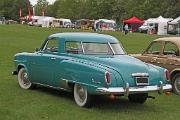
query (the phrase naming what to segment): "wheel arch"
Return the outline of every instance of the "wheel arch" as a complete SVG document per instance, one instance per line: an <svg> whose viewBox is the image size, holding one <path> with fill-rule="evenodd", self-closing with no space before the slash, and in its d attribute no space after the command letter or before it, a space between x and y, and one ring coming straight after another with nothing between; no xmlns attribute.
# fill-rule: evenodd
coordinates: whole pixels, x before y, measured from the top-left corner
<svg viewBox="0 0 180 120"><path fill-rule="evenodd" d="M25 68L28 74L28 69L27 68L24 64L21 64L17 65L17 71L18 73L21 68Z"/></svg>
<svg viewBox="0 0 180 120"><path fill-rule="evenodd" d="M180 69L176 69L172 71L170 75L171 81L175 75L179 73L180 73Z"/></svg>

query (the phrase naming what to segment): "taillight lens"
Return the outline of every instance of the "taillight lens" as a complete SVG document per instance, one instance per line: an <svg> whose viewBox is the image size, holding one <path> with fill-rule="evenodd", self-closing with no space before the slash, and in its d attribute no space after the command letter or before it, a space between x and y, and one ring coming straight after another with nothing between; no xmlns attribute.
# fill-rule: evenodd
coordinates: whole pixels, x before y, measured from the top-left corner
<svg viewBox="0 0 180 120"><path fill-rule="evenodd" d="M164 76L167 81L170 81L170 72L167 70L164 71Z"/></svg>
<svg viewBox="0 0 180 120"><path fill-rule="evenodd" d="M110 74L107 70L105 73L105 81L108 86L111 82L110 78Z"/></svg>

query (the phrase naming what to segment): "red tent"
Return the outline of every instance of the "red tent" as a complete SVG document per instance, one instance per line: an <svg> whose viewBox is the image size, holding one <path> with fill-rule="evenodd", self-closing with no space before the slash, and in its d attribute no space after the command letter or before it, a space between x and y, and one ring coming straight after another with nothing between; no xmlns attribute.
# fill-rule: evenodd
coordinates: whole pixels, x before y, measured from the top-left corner
<svg viewBox="0 0 180 120"><path fill-rule="evenodd" d="M127 24L128 24L129 30L135 32L133 31L138 31L138 29L144 22L144 20L141 20L134 16L134 17L131 18L123 21L124 25Z"/></svg>
<svg viewBox="0 0 180 120"><path fill-rule="evenodd" d="M134 17L131 18L123 21L124 24L128 24L132 23L139 24L143 24L144 22L144 20L141 20L134 16Z"/></svg>

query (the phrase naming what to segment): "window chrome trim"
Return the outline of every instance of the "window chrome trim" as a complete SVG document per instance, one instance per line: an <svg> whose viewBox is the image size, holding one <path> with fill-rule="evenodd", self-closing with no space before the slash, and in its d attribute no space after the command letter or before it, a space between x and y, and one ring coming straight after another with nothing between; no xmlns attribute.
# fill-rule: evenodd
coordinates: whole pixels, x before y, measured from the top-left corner
<svg viewBox="0 0 180 120"><path fill-rule="evenodd" d="M113 54L114 56L115 54L115 52L112 47L109 41L108 44Z"/></svg>
<svg viewBox="0 0 180 120"><path fill-rule="evenodd" d="M81 40L81 46L83 54L85 54L84 45L83 47L83 42Z"/></svg>

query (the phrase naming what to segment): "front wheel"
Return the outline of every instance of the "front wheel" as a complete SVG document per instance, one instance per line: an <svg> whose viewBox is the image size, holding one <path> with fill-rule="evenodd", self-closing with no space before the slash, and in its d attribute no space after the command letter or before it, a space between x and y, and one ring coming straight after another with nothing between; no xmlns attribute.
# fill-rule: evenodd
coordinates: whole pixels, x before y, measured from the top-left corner
<svg viewBox="0 0 180 120"><path fill-rule="evenodd" d="M21 68L18 73L18 82L21 88L25 89L29 89L32 88L33 85L32 84L28 79L28 75L26 70L24 69L26 68Z"/></svg>
<svg viewBox="0 0 180 120"><path fill-rule="evenodd" d="M173 82L173 92L178 95L180 95L180 73L179 73L175 75L172 80Z"/></svg>
<svg viewBox="0 0 180 120"><path fill-rule="evenodd" d="M139 93L137 94L130 94L128 97L129 101L131 102L143 104L147 99L148 95L148 93Z"/></svg>
<svg viewBox="0 0 180 120"><path fill-rule="evenodd" d="M89 95L86 88L78 84L75 84L74 87L74 99L77 105L81 107L91 107L91 95Z"/></svg>

